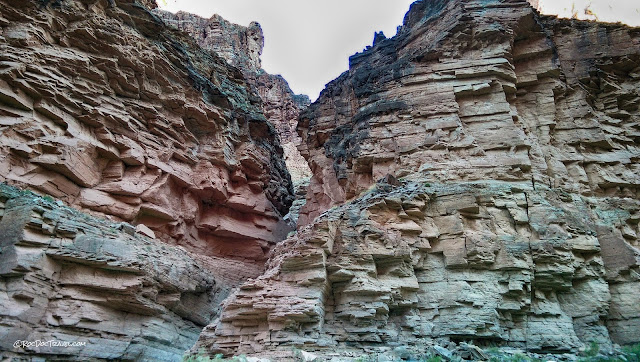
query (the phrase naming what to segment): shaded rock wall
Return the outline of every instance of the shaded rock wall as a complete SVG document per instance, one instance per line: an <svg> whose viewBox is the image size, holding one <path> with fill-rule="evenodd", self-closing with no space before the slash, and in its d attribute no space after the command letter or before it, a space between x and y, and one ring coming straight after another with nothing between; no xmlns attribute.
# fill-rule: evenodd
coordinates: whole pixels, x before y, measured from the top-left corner
<svg viewBox="0 0 640 362"><path fill-rule="evenodd" d="M302 152L314 171L296 235L277 246L264 275L246 283L227 300L220 318L205 329L197 345L213 352L258 354L290 359L291 345L325 354L375 352L401 345L419 352L431 344L445 341L508 345L541 352L573 351L594 340L607 350L613 343L639 343L640 313L634 296L640 286L639 197L639 113L640 31L626 26L562 20L538 15L525 0L464 1L442 0L414 2L396 38L377 38L374 46L350 58L350 69L329 85L301 117L298 131L305 141Z"/></svg>
<svg viewBox="0 0 640 362"><path fill-rule="evenodd" d="M326 212L292 238L278 245L264 275L245 284L226 301L220 320L204 330L196 347L216 352L270 355L287 359L292 346L329 355L338 351L339 355L381 352L390 347L404 346L416 352L428 350L429 345L472 340L479 345L510 345L531 351L550 353L574 352L583 345L596 340L604 351L610 349L612 340L619 343L637 343L640 318L634 293L640 283L640 255L637 241L632 244L618 230L633 224L636 234L640 204L637 200L597 199L569 195L546 187L495 181L488 182L435 184L414 180L393 186L382 182L361 198ZM605 217L613 213L623 216L612 224Z"/></svg>
<svg viewBox="0 0 640 362"><path fill-rule="evenodd" d="M264 36L260 24L253 22L247 27L232 23L215 13L209 20L190 13L180 11L176 13L155 9L154 12L168 24L191 35L203 49L212 50L228 62L244 71L258 72L261 68L261 56L264 45Z"/></svg>
<svg viewBox="0 0 640 362"><path fill-rule="evenodd" d="M85 360L93 358L156 361L175 361L180 359L184 351L192 346L204 325L217 315L220 302L229 292L231 285L224 282L224 275L212 273L200 256L187 252L184 248L171 246L138 234L132 225L94 218L31 193L0 184L0 326L0 357L35 358ZM37 341L84 342L78 347L33 346L29 348L14 348L14 341Z"/></svg>
<svg viewBox="0 0 640 362"><path fill-rule="evenodd" d="M0 1L0 181L45 194L59 200L55 203L0 185L0 356L9 358L161 360L176 361L195 341L201 329L218 315L221 302L235 286L262 273L267 253L291 230L283 219L293 200L293 188L276 130L265 118L260 97L246 81L241 71L220 57L202 49L189 36L167 26L149 10L156 4L116 0L114 8L106 1ZM16 340L85 342L83 347L13 347ZM98 219L61 206L65 204L108 220ZM153 238L136 235L136 230Z"/></svg>
<svg viewBox="0 0 640 362"><path fill-rule="evenodd" d="M168 27L146 8L128 0L118 1L112 9L104 1L67 1L45 5L35 1L6 0L0 6L0 179L42 192L84 209L120 220L148 225L164 242L180 245L204 255L262 261L273 244L283 238L290 229L282 220L293 200L293 188L283 160L276 130L266 120L262 112L260 99L247 85L240 71L221 58L202 49L189 37Z"/></svg>
<svg viewBox="0 0 640 362"><path fill-rule="evenodd" d="M310 177L310 171L308 165L297 149L302 142L296 131L299 114L310 104L308 96L294 94L285 79L278 75L272 75L262 70L260 60L265 40L259 23L253 22L247 27L231 23L216 14L209 19L202 18L196 15L184 12L172 13L160 10L154 11L168 24L186 32L194 38L202 48L211 50L242 70L249 84L255 87L262 100L262 106L263 112L269 121L276 127L284 150L285 160L293 181L297 183Z"/></svg>

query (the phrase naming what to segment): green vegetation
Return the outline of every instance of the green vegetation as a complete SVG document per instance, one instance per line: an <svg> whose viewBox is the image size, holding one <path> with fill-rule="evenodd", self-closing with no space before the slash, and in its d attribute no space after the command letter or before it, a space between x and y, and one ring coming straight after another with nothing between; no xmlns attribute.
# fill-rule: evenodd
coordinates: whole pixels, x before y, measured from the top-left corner
<svg viewBox="0 0 640 362"><path fill-rule="evenodd" d="M513 355L509 355L493 356L488 360L491 362L536 362L540 361L539 359L535 359L530 357L523 354L515 354Z"/></svg>
<svg viewBox="0 0 640 362"><path fill-rule="evenodd" d="M591 342L586 350L582 353L583 357L578 360L578 362L626 362L618 356L606 356L598 355L600 352L600 345L596 342ZM485 350L491 354L490 362L538 362L542 360L530 357L523 354L518 354L510 355L501 353L499 347L491 347ZM221 354L218 354L213 357L208 357L202 350L196 355L187 356L183 357L183 362L247 362L246 356L238 356L226 358ZM640 362L640 344L623 347L623 354L627 362ZM377 356L373 354L366 354L354 359L355 362L373 362L377 361ZM435 355L422 356L420 362L444 362L443 357ZM304 360L300 350L294 347L292 353L294 360L299 361ZM457 355L452 358L452 362L462 361Z"/></svg>
<svg viewBox="0 0 640 362"><path fill-rule="evenodd" d="M584 355L588 357L593 357L597 356L600 350L600 347L598 343L594 341L592 341L587 349L585 350Z"/></svg>
<svg viewBox="0 0 640 362"><path fill-rule="evenodd" d="M423 360L423 362L441 362L443 361L442 357L438 356L430 356Z"/></svg>
<svg viewBox="0 0 640 362"><path fill-rule="evenodd" d="M640 344L632 345L623 347L622 351L623 353L624 359L619 356L606 356L598 355L600 351L600 347L597 342L591 342L588 348L583 353L584 357L579 359L578 362L640 362Z"/></svg>
<svg viewBox="0 0 640 362"><path fill-rule="evenodd" d="M354 359L354 362L376 362L377 360L378 359L374 356L368 355L363 355L365 356L358 357Z"/></svg>
<svg viewBox="0 0 640 362"><path fill-rule="evenodd" d="M628 362L640 362L640 344L636 344L636 345L627 346L623 348L623 351L626 358Z"/></svg>
<svg viewBox="0 0 640 362"><path fill-rule="evenodd" d="M235 356L230 358L226 358L221 354L217 354L212 358L206 355L203 350L196 355L183 356L183 362L247 362L247 358L244 356Z"/></svg>

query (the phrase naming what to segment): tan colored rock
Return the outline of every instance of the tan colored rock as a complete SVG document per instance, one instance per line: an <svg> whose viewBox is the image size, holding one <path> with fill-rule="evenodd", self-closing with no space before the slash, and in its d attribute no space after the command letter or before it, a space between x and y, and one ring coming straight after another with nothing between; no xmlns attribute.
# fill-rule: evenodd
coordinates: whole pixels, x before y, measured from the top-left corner
<svg viewBox="0 0 640 362"><path fill-rule="evenodd" d="M300 226L308 223L324 210L355 197L388 173L400 176L419 170L434 181L492 179L541 183L585 195L616 195L636 198L638 182L635 160L638 156L636 120L638 106L635 93L638 41L634 31L627 27L563 20L536 15L524 2L509 4L510 13L487 4L487 16L475 14L478 3L441 2L431 4L416 2L398 36L378 42L374 47L351 57L349 73L332 83L302 117L298 130L305 141L302 152L314 169L307 205L301 212ZM421 17L418 13L442 11L442 17ZM599 32L609 34L606 43L598 39ZM500 19L496 24L484 19ZM456 23L467 30L456 29Z"/></svg>
<svg viewBox="0 0 640 362"><path fill-rule="evenodd" d="M572 353L595 340L605 351L617 343L639 343L640 317L633 294L640 282L638 148L640 41L637 29L617 25L554 19L537 14L526 1L424 1L414 2L397 37L385 39L378 34L373 46L350 58L350 70L331 83L301 117L298 130L305 143L299 148L314 172L296 234L276 247L262 276L246 283L227 299L219 320L206 327L192 352L204 347L208 353L247 354L286 360L284 353L293 346L323 356L385 352L389 346L403 346L417 355L438 341L500 344L535 352ZM460 343L458 353L481 356L481 352Z"/></svg>
<svg viewBox="0 0 640 362"><path fill-rule="evenodd" d="M155 234L150 228L143 224L140 224L136 225L136 232L140 234L148 237L152 239L156 239Z"/></svg>
<svg viewBox="0 0 640 362"><path fill-rule="evenodd" d="M563 190L499 181L435 184L416 179L397 186L379 184L370 192L353 201L331 209L276 248L264 275L246 283L227 300L219 320L205 329L193 351L204 348L210 353L243 354L276 357L293 346L322 355L358 348L381 352L389 345L403 345L418 353L435 339L491 341L537 352L574 352L584 344L596 341L605 349L611 348L611 342L634 343L637 337L633 331L638 315L635 307L630 305L632 289L640 283L636 277L612 277L607 255L615 248L600 229L609 220L605 213L591 210L592 205L599 205L598 210L621 207L619 215L634 215L640 212L640 203L636 200L620 205L617 199L579 196L565 202ZM630 246L617 257L631 258L622 268L633 276L640 270L639 252ZM406 206L425 202L424 214L406 219ZM476 212L470 214L466 198L452 196L477 194ZM511 215L520 211L529 215L527 223L514 223Z"/></svg>
<svg viewBox="0 0 640 362"><path fill-rule="evenodd" d="M269 122L274 125L282 143L287 167L295 185L312 176L309 167L297 148L302 142L296 131L299 114L311 103L307 96L294 94L286 81L282 76L269 74L262 69L260 58L264 44L264 37L259 23L253 22L247 27L231 23L216 14L207 19L181 11L175 14L160 10L154 10L167 24L186 32L194 38L202 48L211 50L225 59L229 63L241 69L248 83L255 88L262 101L262 109Z"/></svg>

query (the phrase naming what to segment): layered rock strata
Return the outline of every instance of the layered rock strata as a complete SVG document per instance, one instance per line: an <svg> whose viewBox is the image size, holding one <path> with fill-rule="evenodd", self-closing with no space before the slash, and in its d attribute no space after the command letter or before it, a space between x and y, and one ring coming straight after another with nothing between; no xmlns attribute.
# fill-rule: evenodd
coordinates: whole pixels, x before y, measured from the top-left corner
<svg viewBox="0 0 640 362"><path fill-rule="evenodd" d="M636 161L638 156L637 97L638 31L624 26L573 21L538 16L523 2L487 3L486 8L478 2L437 1L432 3L418 2L413 5L398 36L378 42L375 47L351 57L349 71L330 84L302 118L299 129L307 143L304 152L314 171L307 207L307 222L326 209L354 197L389 172L400 176L420 170L434 180L475 180L492 179L541 183L585 195L612 195L637 198L640 178Z"/></svg>
<svg viewBox="0 0 640 362"><path fill-rule="evenodd" d="M632 227L636 234L640 204L637 200L599 199L572 195L541 185L535 186L498 181L438 184L413 181L394 186L382 183L355 201L329 210L294 237L278 245L264 275L245 284L226 301L220 320L205 329L197 346L213 352L267 355L284 359L291 358L291 347L328 354L339 351L341 355L379 352L389 348L404 346L417 352L426 350L435 343L470 341L482 345L508 345L536 352L554 353L575 352L584 344L596 341L603 350L610 350L612 340L619 343L637 342L640 316L636 301L640 278L640 253L619 230Z"/></svg>
<svg viewBox="0 0 640 362"><path fill-rule="evenodd" d="M640 291L639 188L640 30L618 25L573 21L541 16L524 0L489 0L483 1L427 0L414 2L397 36L388 40L377 35L374 46L350 58L350 69L329 85L302 116L298 129L305 142L302 151L314 171L296 235L277 246L264 275L246 283L226 301L220 319L206 328L196 346L210 352L258 354L290 359L291 347L323 353L377 351L400 345L418 351L438 341L514 346L537 352L573 352L594 340L607 350L615 343L640 343L640 314L636 295Z"/></svg>
<svg viewBox="0 0 640 362"><path fill-rule="evenodd" d="M296 131L299 114L309 105L310 101L307 96L294 94L285 79L278 75L272 75L262 70L260 57L264 46L264 37L261 27L257 22L253 22L247 27L231 23L217 14L208 19L184 12L172 13L159 10L154 10L166 23L190 34L202 48L211 50L223 57L231 64L241 69L249 84L255 87L262 100L262 106L263 112L269 121L276 127L284 149L285 161L294 183L302 182L312 176L305 160L297 149L302 142Z"/></svg>
<svg viewBox="0 0 640 362"><path fill-rule="evenodd" d="M0 354L3 358L38 359L180 360L182 353L193 345L202 327L217 317L220 303L237 284L261 274L268 252L291 231L284 219L295 196L276 130L264 117L260 96L247 83L241 71L222 58L199 47L190 37L167 26L150 10L156 3L116 0L112 7L108 1L4 1L0 2L0 181L39 192L59 200L55 203L0 186ZM74 347L47 346L13 347L17 340L79 342L85 345ZM61 206L65 204L108 220L97 219Z"/></svg>
<svg viewBox="0 0 640 362"><path fill-rule="evenodd" d="M70 1L46 3L7 0L0 4L0 179L43 192L72 205L120 220L149 226L161 240L210 256L264 261L271 246L286 235L290 228L282 220L293 200L293 188L282 157L283 152L275 129L264 117L260 99L247 84L241 72L220 57L202 49L189 37L167 26L147 8L129 0L116 1L114 8L105 1Z"/></svg>
<svg viewBox="0 0 640 362"><path fill-rule="evenodd" d="M202 329L218 312L220 303L234 283L234 279L226 279L223 273L212 274L202 257L190 253L181 247L170 246L139 233L134 226L95 218L31 193L0 184L0 337L0 357L23 359L27 353L30 359L83 360L93 359L116 360L175 361L180 359L184 351L192 346ZM15 341L52 341L78 344L67 348L51 345L14 346Z"/></svg>

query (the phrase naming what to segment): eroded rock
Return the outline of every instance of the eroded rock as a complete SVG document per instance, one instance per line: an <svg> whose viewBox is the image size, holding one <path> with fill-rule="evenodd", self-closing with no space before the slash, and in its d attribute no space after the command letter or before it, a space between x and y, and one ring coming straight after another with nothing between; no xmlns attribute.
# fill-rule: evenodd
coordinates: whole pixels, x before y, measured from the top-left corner
<svg viewBox="0 0 640 362"><path fill-rule="evenodd" d="M145 225L162 241L183 246L202 255L264 262L269 249L291 230L283 220L293 200L293 190L276 130L265 118L259 98L247 84L240 71L217 55L201 49L191 38L167 26L153 12L135 2L124 0L111 7L104 1L64 1L59 5L9 1L1 3L0 65L0 180L37 190L80 208L121 221ZM248 44L248 62L259 62L261 44Z"/></svg>
<svg viewBox="0 0 640 362"><path fill-rule="evenodd" d="M170 246L147 237L136 235L124 225L92 217L33 194L0 184L0 339L0 354L5 357L61 359L68 360L109 359L157 361L179 361L184 351L192 346L204 325L218 314L220 302L226 297L233 285L202 261L203 257L191 253L180 247ZM42 346L14 347L16 341L51 341L85 343L71 347Z"/></svg>
<svg viewBox="0 0 640 362"><path fill-rule="evenodd" d="M284 151L285 160L294 184L302 183L311 176L309 167L297 148L303 142L296 131L299 114L309 105L310 101L306 95L295 95L283 77L265 72L261 67L260 57L264 44L264 36L259 23L253 22L247 27L231 23L216 14L209 19L202 18L196 15L184 12L172 13L160 10L154 10L168 24L186 32L192 36L202 48L211 50L242 70L248 83L256 89L262 101L262 109L269 122L273 124L278 132Z"/></svg>
<svg viewBox="0 0 640 362"><path fill-rule="evenodd" d="M204 330L196 347L213 353L261 355L286 360L291 345L320 355L381 353L394 346L416 352L432 347L435 340L505 345L540 353L574 353L593 340L609 351L614 343L639 343L640 315L632 295L640 283L640 258L637 215L640 211L638 167L640 32L627 26L559 19L539 15L525 0L459 1L415 1L397 36L387 39L377 35L374 46L350 58L350 69L331 83L301 117L298 130L305 143L300 149L314 171L295 235L276 247L264 275L248 282L226 300L220 318ZM467 344L460 352L474 358L483 353Z"/></svg>
<svg viewBox="0 0 640 362"><path fill-rule="evenodd" d="M515 184L503 181L433 184L422 181L406 182L385 192L387 185L381 184L354 201L327 211L293 237L278 245L264 275L245 284L226 301L220 320L205 329L195 349L204 347L212 353L277 355L293 346L323 353L361 349L370 352L386 346L406 345L415 351L424 350L433 340L445 337L455 342L472 340L478 343L499 343L544 353L574 352L585 343L596 342L610 349L612 340L618 343L636 342L637 313L629 293L639 284L640 256L638 249L623 240L624 248L619 250L600 229L610 222L599 210L613 208L628 216L618 220L622 224L630 223L640 210L640 201L630 201L621 206L618 199L576 196L568 200L563 192L540 185ZM611 252L628 259L619 278L612 275L606 259Z"/></svg>

